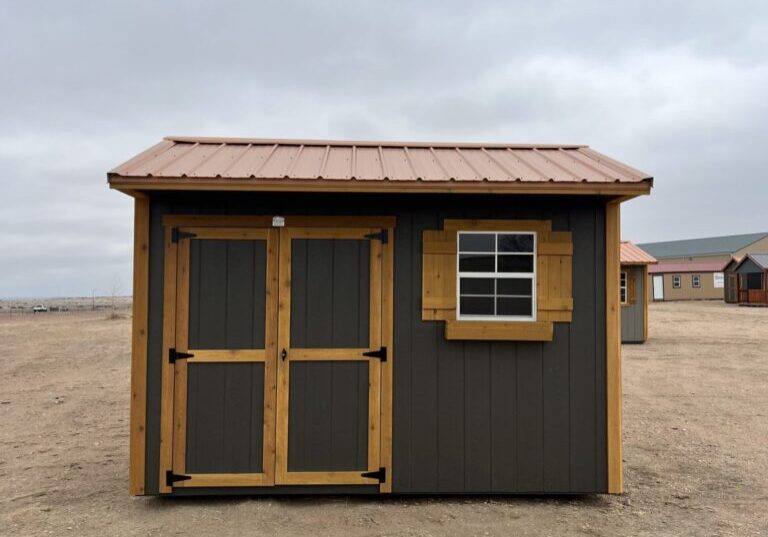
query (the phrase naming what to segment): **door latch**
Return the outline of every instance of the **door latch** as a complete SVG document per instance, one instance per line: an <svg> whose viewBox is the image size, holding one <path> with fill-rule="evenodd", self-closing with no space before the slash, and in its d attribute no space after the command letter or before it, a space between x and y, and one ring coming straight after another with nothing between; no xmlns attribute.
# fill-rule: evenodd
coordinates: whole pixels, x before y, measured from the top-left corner
<svg viewBox="0 0 768 537"><path fill-rule="evenodd" d="M282 350L281 357L283 361L285 361L287 357L287 351L284 347Z"/></svg>

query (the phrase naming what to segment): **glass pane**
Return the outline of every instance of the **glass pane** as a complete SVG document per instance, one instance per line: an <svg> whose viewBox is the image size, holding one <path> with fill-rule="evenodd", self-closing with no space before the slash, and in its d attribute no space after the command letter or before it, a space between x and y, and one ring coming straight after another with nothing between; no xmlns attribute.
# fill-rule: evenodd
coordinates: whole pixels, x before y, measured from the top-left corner
<svg viewBox="0 0 768 537"><path fill-rule="evenodd" d="M515 295L532 296L532 279L503 278L497 280L497 295Z"/></svg>
<svg viewBox="0 0 768 537"><path fill-rule="evenodd" d="M533 235L527 234L500 234L498 237L498 252L533 252L534 240Z"/></svg>
<svg viewBox="0 0 768 537"><path fill-rule="evenodd" d="M505 316L532 316L532 298L517 298L497 297L497 314Z"/></svg>
<svg viewBox="0 0 768 537"><path fill-rule="evenodd" d="M482 254L475 255L469 254L461 254L459 261L459 270L462 272L494 272L494 255L492 254L488 255Z"/></svg>
<svg viewBox="0 0 768 537"><path fill-rule="evenodd" d="M533 255L498 255L498 272L533 272Z"/></svg>
<svg viewBox="0 0 768 537"><path fill-rule="evenodd" d="M482 295L494 295L494 280L487 278L461 278L460 283L460 294L463 295L471 294Z"/></svg>
<svg viewBox="0 0 768 537"><path fill-rule="evenodd" d="M489 234L463 233L459 235L459 250L462 252L494 252L494 234Z"/></svg>
<svg viewBox="0 0 768 537"><path fill-rule="evenodd" d="M494 315L494 297L460 297L460 313L463 315Z"/></svg>

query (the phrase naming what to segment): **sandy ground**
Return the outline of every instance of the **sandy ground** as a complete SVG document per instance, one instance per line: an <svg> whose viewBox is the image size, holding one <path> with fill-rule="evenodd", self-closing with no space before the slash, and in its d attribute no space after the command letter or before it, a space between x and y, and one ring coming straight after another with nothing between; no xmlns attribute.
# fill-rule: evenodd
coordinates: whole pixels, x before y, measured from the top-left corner
<svg viewBox="0 0 768 537"><path fill-rule="evenodd" d="M109 319L105 311L0 317L0 535L339 535L438 536L463 535L608 535L768 535L768 309L741 308L715 303L653 304L650 319L651 340L645 345L624 346L625 495L548 498L505 498L423 499L297 498L181 499L131 498L127 494L129 319Z"/></svg>

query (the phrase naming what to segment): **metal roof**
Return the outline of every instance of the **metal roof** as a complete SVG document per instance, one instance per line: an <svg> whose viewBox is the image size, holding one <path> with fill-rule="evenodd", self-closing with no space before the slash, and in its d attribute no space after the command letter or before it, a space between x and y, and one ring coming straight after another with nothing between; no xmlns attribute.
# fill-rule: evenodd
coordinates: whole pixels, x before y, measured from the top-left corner
<svg viewBox="0 0 768 537"><path fill-rule="evenodd" d="M726 263L719 261L710 261L708 262L680 263L660 263L656 265L649 266L649 273L680 273L703 272L722 272Z"/></svg>
<svg viewBox="0 0 768 537"><path fill-rule="evenodd" d="M621 264L632 265L644 265L657 263L657 260L646 252L630 241L621 241L620 250L620 260Z"/></svg>
<svg viewBox="0 0 768 537"><path fill-rule="evenodd" d="M491 183L545 184L642 186L646 194L652 183L651 176L601 154L584 145L389 142L168 137L158 144L108 172L109 181L113 186L132 181L137 184L172 183L178 181L191 185L212 181L213 186L230 183L300 183L305 185L350 182L374 186L375 181L402 184L418 183L443 188L448 181L458 184Z"/></svg>
<svg viewBox="0 0 768 537"><path fill-rule="evenodd" d="M671 241L639 244L639 246L658 259L662 259L666 257L680 257L725 254L732 254L767 236L768 232L756 233L685 240Z"/></svg>
<svg viewBox="0 0 768 537"><path fill-rule="evenodd" d="M764 270L768 270L768 253L750 253L745 256L735 265L733 270L738 269L747 259L751 259L756 265Z"/></svg>

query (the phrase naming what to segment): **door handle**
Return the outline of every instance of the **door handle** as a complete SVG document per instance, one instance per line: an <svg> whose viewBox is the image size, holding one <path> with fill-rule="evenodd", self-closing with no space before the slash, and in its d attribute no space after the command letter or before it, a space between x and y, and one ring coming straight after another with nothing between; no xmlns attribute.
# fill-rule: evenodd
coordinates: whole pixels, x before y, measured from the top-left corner
<svg viewBox="0 0 768 537"><path fill-rule="evenodd" d="M281 357L283 361L285 361L287 357L287 350L284 348L283 348L281 353Z"/></svg>

